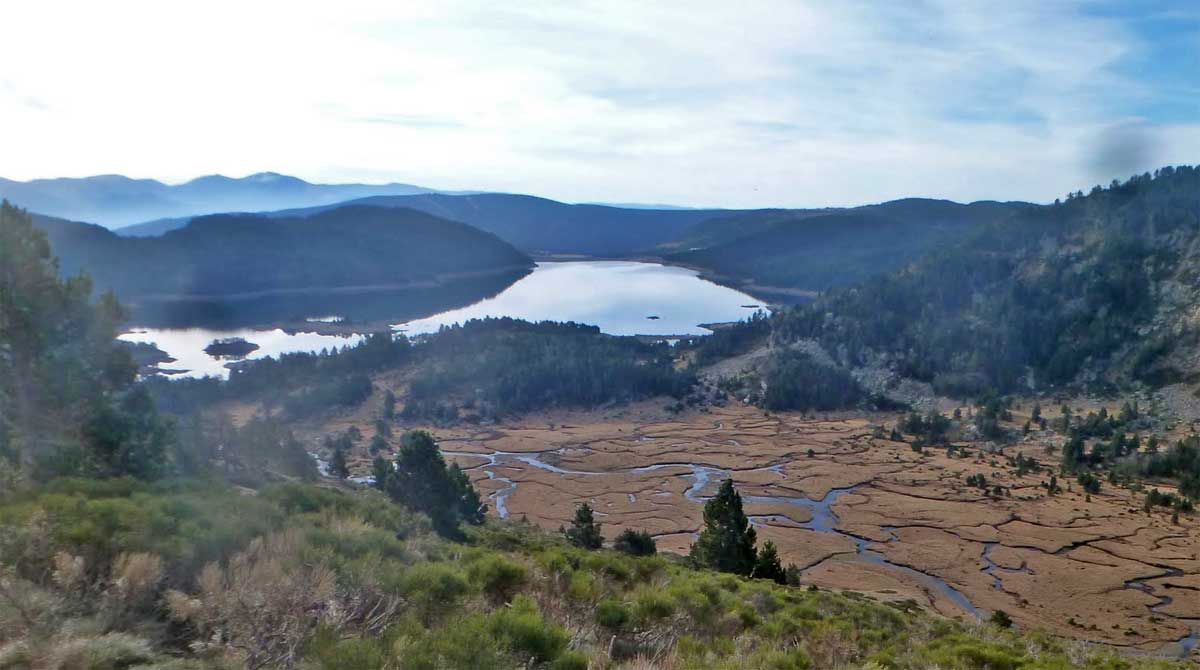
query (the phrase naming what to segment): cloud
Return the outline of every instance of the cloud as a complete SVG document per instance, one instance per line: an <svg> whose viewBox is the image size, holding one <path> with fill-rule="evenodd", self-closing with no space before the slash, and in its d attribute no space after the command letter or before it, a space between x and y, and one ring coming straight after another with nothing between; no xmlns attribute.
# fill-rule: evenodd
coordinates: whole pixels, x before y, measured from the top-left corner
<svg viewBox="0 0 1200 670"><path fill-rule="evenodd" d="M954 0L903 3L873 2L639 3L622 0L577 3L349 2L64 3L48 0L14 7L16 31L0 42L0 61L17 97L0 89L1 138L7 159L0 171L12 178L118 172L178 180L206 173L241 174L270 169L316 180L402 181L445 188L522 191L579 201L649 201L722 206L807 206L869 202L908 195L1049 200L1145 161L1098 159L1098 139L1133 122L1160 147L1162 160L1195 161L1197 119L1177 112L1171 119L1155 118L1163 100L1195 87L1184 67L1156 78L1139 75L1161 58L1152 28L1195 21L1187 15L1145 20L1096 12L1094 4L1017 0L1001 4Z"/></svg>

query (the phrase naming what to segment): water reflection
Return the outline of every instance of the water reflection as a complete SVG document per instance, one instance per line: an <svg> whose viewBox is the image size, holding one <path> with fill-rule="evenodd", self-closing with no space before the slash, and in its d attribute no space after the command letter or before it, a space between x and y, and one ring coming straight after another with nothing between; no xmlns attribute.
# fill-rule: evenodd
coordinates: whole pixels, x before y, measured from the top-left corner
<svg viewBox="0 0 1200 670"><path fill-rule="evenodd" d="M743 293L699 278L696 271L658 264L614 261L582 262L549 262L539 264L536 269L495 296L458 309L446 311L395 326L397 330L413 335L434 332L441 326L487 316L508 316L530 320L575 321L599 326L603 332L616 335L684 335L708 333L698 324L742 319L753 313L758 301ZM362 335L337 336L305 332L288 333L283 330L230 327L222 325L210 328L138 328L120 336L127 341L152 343L177 361L159 365L159 369L180 376L228 376L226 362L204 352L204 348L216 339L240 337L260 347L245 358L256 359L297 351L313 351L356 344ZM321 303L320 310L287 320L292 323L320 325L340 321L346 314L332 312L328 303ZM402 319L418 309L410 299L393 298L391 316ZM379 303L384 296L372 295L372 302ZM345 307L357 304L347 296ZM387 306L373 303L374 309ZM288 304L292 315L296 306ZM347 323L359 323L357 317Z"/></svg>
<svg viewBox="0 0 1200 670"><path fill-rule="evenodd" d="M530 320L572 321L596 325L605 333L617 335L683 335L708 333L698 324L742 319L753 313L758 301L745 293L699 278L697 272L684 268L648 263L616 261L590 261L586 262L540 262L534 271L498 295L469 306L401 324L398 329L410 334L434 332L441 326L489 316L508 316Z"/></svg>
<svg viewBox="0 0 1200 670"><path fill-rule="evenodd" d="M287 333L280 329L264 330L243 329L233 330L214 330L198 328L184 329L156 329L140 328L120 335L119 339L132 342L152 343L176 360L170 363L162 363L158 368L170 374L193 377L213 376L226 377L229 371L225 366L229 358L209 355L203 349L216 339L238 337L258 345L258 349L247 355L244 360L264 358L297 351L318 351L356 344L364 338L360 335L337 336L312 333Z"/></svg>

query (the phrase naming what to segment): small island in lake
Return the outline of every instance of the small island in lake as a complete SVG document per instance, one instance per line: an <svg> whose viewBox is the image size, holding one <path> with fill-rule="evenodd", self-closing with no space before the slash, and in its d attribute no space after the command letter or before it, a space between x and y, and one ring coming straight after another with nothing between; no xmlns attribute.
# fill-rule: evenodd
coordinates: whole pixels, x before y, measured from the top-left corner
<svg viewBox="0 0 1200 670"><path fill-rule="evenodd" d="M207 354L216 357L220 357L243 358L259 348L259 345L248 341L240 337L232 337L228 338L222 338L213 340L204 350Z"/></svg>

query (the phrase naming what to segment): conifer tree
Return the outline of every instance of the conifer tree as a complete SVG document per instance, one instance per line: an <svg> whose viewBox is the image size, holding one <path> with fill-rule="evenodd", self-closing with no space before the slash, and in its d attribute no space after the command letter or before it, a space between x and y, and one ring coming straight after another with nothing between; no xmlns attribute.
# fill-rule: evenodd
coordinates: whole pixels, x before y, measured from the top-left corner
<svg viewBox="0 0 1200 670"><path fill-rule="evenodd" d="M595 521L593 510L585 501L577 507L571 527L565 531L566 538L574 545L591 550L602 548L603 540L600 524Z"/></svg>
<svg viewBox="0 0 1200 670"><path fill-rule="evenodd" d="M725 480L716 495L705 504L704 515L705 527L691 549L690 558L698 565L721 571L744 575L750 575L755 568L756 554L755 547L756 535L744 512L741 497L731 480Z"/></svg>
<svg viewBox="0 0 1200 670"><path fill-rule="evenodd" d="M456 537L461 534L458 525L461 520L475 525L483 521L484 507L470 481L460 469L447 466L432 436L427 431L411 431L402 436L400 449L396 457L394 471L386 475L388 495L399 503L429 516L436 531L444 536Z"/></svg>
<svg viewBox="0 0 1200 670"><path fill-rule="evenodd" d="M349 475L346 448L342 442L338 440L335 445L329 464L329 471L332 476L338 479L346 479Z"/></svg>
<svg viewBox="0 0 1200 670"><path fill-rule="evenodd" d="M769 579L779 584L787 584L787 575L781 563L775 544L771 541L766 541L758 552L756 559L752 577L759 579Z"/></svg>
<svg viewBox="0 0 1200 670"><path fill-rule="evenodd" d="M376 456L372 462L372 472L374 480L374 487L381 491L388 492L389 488L390 478L394 471L392 465L385 459L381 456Z"/></svg>

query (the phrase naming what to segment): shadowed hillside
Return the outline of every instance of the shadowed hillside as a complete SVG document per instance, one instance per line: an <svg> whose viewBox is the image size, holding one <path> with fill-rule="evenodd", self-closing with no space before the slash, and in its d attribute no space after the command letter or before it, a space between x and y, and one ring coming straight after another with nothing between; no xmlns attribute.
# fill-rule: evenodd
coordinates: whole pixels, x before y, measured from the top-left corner
<svg viewBox="0 0 1200 670"><path fill-rule="evenodd" d="M241 300L300 298L317 294L427 288L443 283L501 277L504 285L530 268L531 260L503 241L469 226L406 209L351 206L331 209L309 217L269 219L258 215L218 215L196 218L190 225L157 238L123 238L101 227L41 217L38 224L45 229L60 259L60 270L67 276L86 269L101 290L111 289L135 307L152 299L192 300L237 298ZM476 299L489 292L472 290L464 299Z"/></svg>
<svg viewBox="0 0 1200 670"><path fill-rule="evenodd" d="M496 235L528 253L550 253L619 256L650 250L679 236L692 225L718 214L721 210L674 210L628 209L598 205L573 205L526 195L501 194L453 195L439 194L365 198L347 204L411 208L443 218L466 223ZM186 219L145 223L119 231L124 235L157 235L186 224ZM270 217L286 217L311 214L327 207L269 212Z"/></svg>
<svg viewBox="0 0 1200 670"><path fill-rule="evenodd" d="M959 238L980 226L1002 220L1034 206L1021 203L980 202L966 205L940 200L908 199L844 210L772 210L744 213L708 220L689 230L676 247L687 250L667 255L670 261L703 268L724 276L759 285L816 290L853 283L903 266L932 248Z"/></svg>

